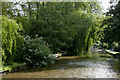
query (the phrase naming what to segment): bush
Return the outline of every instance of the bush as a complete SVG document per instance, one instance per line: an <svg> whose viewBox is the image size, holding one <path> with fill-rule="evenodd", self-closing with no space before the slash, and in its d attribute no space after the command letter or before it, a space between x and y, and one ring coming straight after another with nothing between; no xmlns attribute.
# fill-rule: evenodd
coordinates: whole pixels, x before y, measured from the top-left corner
<svg viewBox="0 0 120 80"><path fill-rule="evenodd" d="M119 52L120 52L120 45L113 50Z"/></svg>
<svg viewBox="0 0 120 80"><path fill-rule="evenodd" d="M28 65L28 66L32 67L33 65L33 67L38 66L36 67L45 66L49 64L49 63L53 63L55 59L49 56L51 54L52 54L51 50L49 49L47 44L44 42L42 37L38 38L39 37L34 38L34 39L28 36L27 35L24 39L24 44L22 49L23 53L23 59Z"/></svg>
<svg viewBox="0 0 120 80"><path fill-rule="evenodd" d="M108 43L103 43L102 47L104 48L102 49L108 49L109 46Z"/></svg>
<svg viewBox="0 0 120 80"><path fill-rule="evenodd" d="M119 47L119 44L117 42L113 42L111 45L114 51L118 51Z"/></svg>
<svg viewBox="0 0 120 80"><path fill-rule="evenodd" d="M120 45L119 45L115 47L114 50L115 51L120 52Z"/></svg>

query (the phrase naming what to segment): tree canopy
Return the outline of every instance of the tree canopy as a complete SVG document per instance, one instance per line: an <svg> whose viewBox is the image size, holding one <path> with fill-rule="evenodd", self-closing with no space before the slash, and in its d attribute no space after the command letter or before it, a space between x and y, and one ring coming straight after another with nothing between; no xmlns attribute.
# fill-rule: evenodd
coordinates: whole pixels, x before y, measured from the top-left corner
<svg viewBox="0 0 120 80"><path fill-rule="evenodd" d="M15 3L3 2L2 6L5 8L2 11L3 15L5 15L9 18L7 18L3 16L3 20L4 20L2 24L3 26L3 32L2 30L3 38L3 48L5 52L3 59L8 59L7 61L10 59L14 61L20 61L22 57L23 56L28 56L23 59L22 59L31 65L38 65L40 62L39 66L43 64L47 64L47 61L49 64L49 60L54 61L47 55L52 54L59 53L63 53L63 55L81 55L87 53L90 49L91 45L94 45L95 42L100 39L103 28L101 28L101 26L103 19L104 18L101 10L101 6L96 2L45 2L19 2ZM33 62L30 60L34 58L32 57L36 57L36 59L39 59L41 56L43 60L39 61L39 60L32 60L38 62ZM26 36L30 36L29 40L26 40ZM16 60L16 58L11 59L11 58L15 56L15 57L20 60ZM21 51L19 50L23 50L23 52ZM44 48L41 47L43 46Z"/></svg>
<svg viewBox="0 0 120 80"><path fill-rule="evenodd" d="M105 28L105 30L104 35L105 33L104 41L106 42L113 43L115 40L115 42L119 42L120 40L119 36L120 30L120 8L119 10L120 6L120 0L117 5L113 6L112 5L109 11L109 12L106 13L106 16L110 17L105 20L104 21L103 25L104 24L109 26Z"/></svg>

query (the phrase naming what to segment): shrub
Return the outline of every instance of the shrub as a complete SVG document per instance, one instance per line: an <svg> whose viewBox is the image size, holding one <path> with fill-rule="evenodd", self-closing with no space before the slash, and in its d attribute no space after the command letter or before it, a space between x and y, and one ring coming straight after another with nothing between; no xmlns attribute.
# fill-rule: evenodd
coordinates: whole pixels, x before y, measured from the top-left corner
<svg viewBox="0 0 120 80"><path fill-rule="evenodd" d="M111 45L113 49L113 50L118 51L119 44L117 42L113 42Z"/></svg>
<svg viewBox="0 0 120 80"><path fill-rule="evenodd" d="M119 45L115 47L114 50L115 51L120 52L120 45Z"/></svg>
<svg viewBox="0 0 120 80"><path fill-rule="evenodd" d="M102 49L108 49L109 46L108 43L103 43L102 47L104 48Z"/></svg>
<svg viewBox="0 0 120 80"><path fill-rule="evenodd" d="M120 52L120 45L113 50L119 52Z"/></svg>
<svg viewBox="0 0 120 80"><path fill-rule="evenodd" d="M37 38L39 37L34 38L34 39L28 36L27 35L24 39L24 42L22 50L23 52L23 60L29 65L27 66L33 67L31 66L36 67L45 66L49 64L49 63L53 63L55 59L49 56L51 54L52 54L51 50L49 49L47 44L44 42L42 37Z"/></svg>

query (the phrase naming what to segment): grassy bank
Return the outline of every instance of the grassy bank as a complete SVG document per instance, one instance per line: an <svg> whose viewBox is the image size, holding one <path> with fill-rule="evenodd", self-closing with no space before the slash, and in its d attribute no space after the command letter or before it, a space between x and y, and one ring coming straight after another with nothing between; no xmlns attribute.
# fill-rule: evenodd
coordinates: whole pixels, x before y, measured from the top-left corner
<svg viewBox="0 0 120 80"><path fill-rule="evenodd" d="M1 73L9 72L13 72L24 68L26 67L26 63L21 63L13 62L15 63L8 65L10 64L4 64L2 68Z"/></svg>

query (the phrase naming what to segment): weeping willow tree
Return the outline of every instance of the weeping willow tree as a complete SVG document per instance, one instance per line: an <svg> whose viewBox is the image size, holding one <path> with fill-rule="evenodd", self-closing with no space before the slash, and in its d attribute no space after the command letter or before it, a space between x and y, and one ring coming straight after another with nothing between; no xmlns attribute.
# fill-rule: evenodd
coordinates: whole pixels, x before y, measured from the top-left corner
<svg viewBox="0 0 120 80"><path fill-rule="evenodd" d="M100 37L100 25L102 21L102 16L100 14L92 13L88 13L84 11L75 11L77 12L73 12L71 15L72 20L69 21L73 24L70 26L76 26L74 27L75 33L73 43L73 45L71 49L73 49L73 54L71 55L79 55L83 53L86 53L88 50L89 52L89 50L91 46L98 38L99 35Z"/></svg>
<svg viewBox="0 0 120 80"><path fill-rule="evenodd" d="M14 56L16 52L17 54L17 52L20 48L20 44L22 44L22 36L18 33L22 30L22 26L16 23L16 21L6 18L8 17L2 16L2 49L3 53L2 51L3 55L3 61L4 61L11 64L14 60Z"/></svg>

